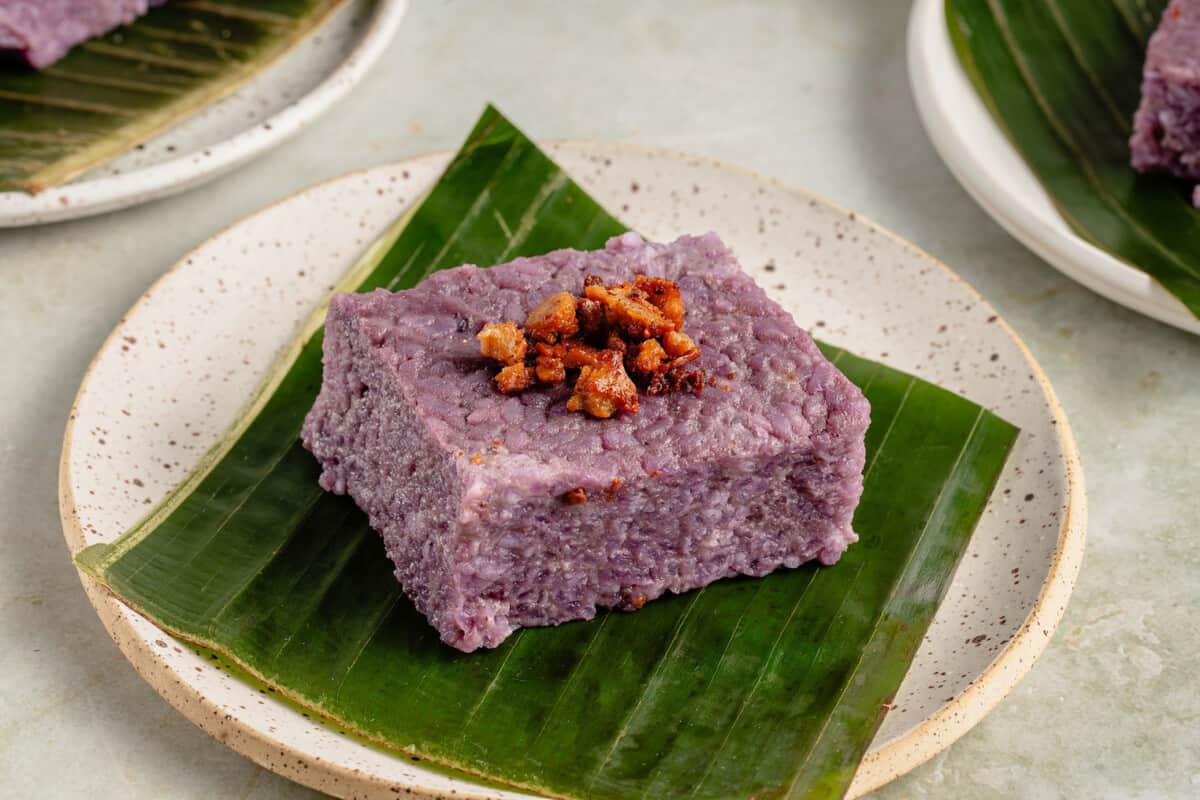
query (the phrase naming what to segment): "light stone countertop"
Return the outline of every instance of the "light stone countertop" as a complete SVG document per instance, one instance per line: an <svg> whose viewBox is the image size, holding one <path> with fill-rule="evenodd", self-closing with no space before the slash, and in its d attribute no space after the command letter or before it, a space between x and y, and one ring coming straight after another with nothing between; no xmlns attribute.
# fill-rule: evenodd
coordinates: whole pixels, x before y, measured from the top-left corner
<svg viewBox="0 0 1200 800"><path fill-rule="evenodd" d="M1083 571L1062 625L1041 662L999 708L950 750L878 793L879 798L1179 798L1200 796L1200 631L1195 614L1200 605L1200 339L1147 320L1093 295L1042 263L983 215L942 166L920 126L908 87L903 48L908 4L897 0L795 0L791 2L458 2L415 0L384 60L358 89L315 126L247 168L182 196L93 220L0 233L0 710L0 797L295 798L313 794L255 766L197 730L138 677L104 632L80 588L60 531L56 495L58 454L67 411L88 361L124 311L163 270L194 245L258 209L314 182L357 168L456 147L486 102L492 100L534 137L636 141L701 153L761 170L858 210L946 261L985 295L1023 336L1053 382L1079 439L1089 491L1091 525Z"/></svg>

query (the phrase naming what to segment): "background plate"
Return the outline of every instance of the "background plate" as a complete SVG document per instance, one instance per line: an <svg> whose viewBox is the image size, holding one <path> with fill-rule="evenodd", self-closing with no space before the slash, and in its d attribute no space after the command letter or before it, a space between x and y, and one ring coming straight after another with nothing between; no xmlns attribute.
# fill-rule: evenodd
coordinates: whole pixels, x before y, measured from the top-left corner
<svg viewBox="0 0 1200 800"><path fill-rule="evenodd" d="M767 178L713 161L630 145L566 143L547 150L597 200L650 238L667 240L686 232L716 229L759 283L816 335L960 392L1020 426L1022 433L940 610L850 791L853 797L881 784L939 752L983 717L1031 667L1061 616L1082 557L1085 519L1084 489L1074 442L1052 391L1023 345L988 305L950 270L905 242L849 212ZM198 248L148 290L109 338L84 379L65 434L59 487L64 529L72 554L88 544L112 541L164 497L225 429L299 325L363 249L434 182L449 159L448 153L355 173L309 189L236 225ZM169 637L84 577L84 586L105 625L131 662L161 694L205 730L246 756L295 780L337 795L392 797L395 786L428 796L523 797L466 784L351 739L235 679Z"/></svg>
<svg viewBox="0 0 1200 800"><path fill-rule="evenodd" d="M996 123L964 73L951 43L945 19L944 0L916 0L910 16L908 35L908 60L911 83L922 121L940 156L964 188L1003 228L1055 268L1104 297L1153 318L1194 333L1200 333L1200 322L1182 303L1149 276L1079 237L1059 214L1047 193Z"/></svg>
<svg viewBox="0 0 1200 800"><path fill-rule="evenodd" d="M64 185L33 195L23 192L0 192L0 227L14 227L83 217L123 208L174 194L212 179L275 146L314 121L355 86L378 59L394 35L406 8L407 0L351 0L292 50L229 96L206 107L145 142L141 149L131 150Z"/></svg>

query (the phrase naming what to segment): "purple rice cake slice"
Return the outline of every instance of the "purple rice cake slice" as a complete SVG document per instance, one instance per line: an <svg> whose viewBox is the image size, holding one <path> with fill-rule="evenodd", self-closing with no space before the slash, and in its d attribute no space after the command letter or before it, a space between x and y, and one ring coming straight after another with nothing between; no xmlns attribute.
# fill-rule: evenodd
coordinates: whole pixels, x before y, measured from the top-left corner
<svg viewBox="0 0 1200 800"><path fill-rule="evenodd" d="M31 66L39 69L54 63L76 45L88 39L101 35L146 13L150 7L160 5L166 0L0 0L0 51L16 54Z"/></svg>
<svg viewBox="0 0 1200 800"><path fill-rule="evenodd" d="M381 534L404 591L449 645L464 651L497 646L517 628L593 618L598 607L638 608L666 591L684 592L733 575L758 576L813 560L832 565L856 538L850 522L861 493L869 406L862 393L823 356L808 335L746 275L716 234L682 238L669 245L647 243L627 233L594 252L563 250L486 269L468 265L436 273L411 291L336 295L325 326L323 387L303 426L303 443L321 461L323 488L352 496ZM567 411L568 385L501 395L480 352L476 334L487 323L524 318L532 308L556 291L581 292L586 274L624 282L639 274L676 280L687 309L686 330L703 351L698 364L713 379L703 392L642 397L639 411L602 419Z"/></svg>
<svg viewBox="0 0 1200 800"><path fill-rule="evenodd" d="M1143 73L1141 102L1134 118L1134 131L1130 143L1133 166L1140 172L1165 171L1180 177L1200 180L1200 0L1173 0L1165 11L1159 27L1150 40ZM1193 203L1200 206L1200 186L1193 195Z"/></svg>

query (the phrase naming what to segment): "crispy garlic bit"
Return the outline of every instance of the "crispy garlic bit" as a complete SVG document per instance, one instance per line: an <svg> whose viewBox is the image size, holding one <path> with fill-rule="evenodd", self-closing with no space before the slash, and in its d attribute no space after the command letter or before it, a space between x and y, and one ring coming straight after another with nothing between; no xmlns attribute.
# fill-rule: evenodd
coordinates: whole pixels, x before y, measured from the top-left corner
<svg viewBox="0 0 1200 800"><path fill-rule="evenodd" d="M527 352L527 342L524 334L514 322L487 324L477 335L481 348L481 352L484 357L493 359L505 365L515 365L523 362Z"/></svg>
<svg viewBox="0 0 1200 800"><path fill-rule="evenodd" d="M599 361L596 365L583 367L574 389L574 394L567 400L567 409L571 411L585 411L596 418L608 418L618 411L637 412L639 408L637 387L625 371L620 354L610 350L601 352Z"/></svg>
<svg viewBox="0 0 1200 800"><path fill-rule="evenodd" d="M605 317L604 306L598 301L584 297L579 300L576 310L579 327L579 333L582 338L589 340L603 339L607 334L607 323Z"/></svg>
<svg viewBox="0 0 1200 800"><path fill-rule="evenodd" d="M577 487L566 492L562 496L563 502L569 505L574 505L583 504L588 502L588 497L586 491L583 487Z"/></svg>
<svg viewBox="0 0 1200 800"><path fill-rule="evenodd" d="M675 282L662 278L652 278L642 275L637 275L635 281L635 288L645 293L647 300L662 311L664 315L674 323L676 330L682 329L684 320L685 310L678 286Z"/></svg>
<svg viewBox="0 0 1200 800"><path fill-rule="evenodd" d="M660 371L667 359L667 353L662 345L656 339L650 339L643 342L639 347L636 354L632 359L631 367L633 371L642 375L652 375Z"/></svg>
<svg viewBox="0 0 1200 800"><path fill-rule="evenodd" d="M535 343L535 349L538 359L556 359L562 362L566 369L575 369L596 364L602 351L585 344L575 341L570 341L552 345L541 343Z"/></svg>
<svg viewBox="0 0 1200 800"><path fill-rule="evenodd" d="M529 336L542 342L551 343L572 337L580 330L576 317L576 299L569 293L564 291L552 295L531 311L526 320L525 329Z"/></svg>
<svg viewBox="0 0 1200 800"><path fill-rule="evenodd" d="M672 331L664 335L662 339L662 345L665 351L672 359L672 366L681 366L700 357L700 349L689 336L681 332Z"/></svg>
<svg viewBox="0 0 1200 800"><path fill-rule="evenodd" d="M522 363L509 365L500 370L496 377L496 383L499 390L505 394L512 394L521 392L533 385L535 381L535 371Z"/></svg>
<svg viewBox="0 0 1200 800"><path fill-rule="evenodd" d="M586 275L583 296L577 298L567 292L556 292L541 302L528 315L523 328L511 322L486 325L478 335L482 354L503 366L495 378L498 390L506 394L518 393L537 383L550 386L569 382L568 371L579 370L566 406L571 411L583 411L597 418L608 418L619 412L637 413L639 385L649 396L680 392L701 393L707 377L702 370L685 370L684 366L699 358L702 350L682 329L686 312L678 285L667 279L636 275L634 281L607 285L598 276Z"/></svg>
<svg viewBox="0 0 1200 800"><path fill-rule="evenodd" d="M539 382L550 385L563 383L566 379L566 369L562 358L552 355L537 355L536 360L536 377Z"/></svg>
<svg viewBox="0 0 1200 800"><path fill-rule="evenodd" d="M645 299L644 294L628 283L623 283L610 287L598 286L588 286L585 290L586 297L601 303L604 308L606 321L611 328L615 329L625 338L639 341L660 336L675 329L676 325L658 308Z"/></svg>
<svg viewBox="0 0 1200 800"><path fill-rule="evenodd" d="M684 370L677 368L671 368L664 372L658 373L651 377L646 388L646 393L651 396L657 396L673 392L682 393L690 393L698 396L702 393L707 376L703 370Z"/></svg>
<svg viewBox="0 0 1200 800"><path fill-rule="evenodd" d="M602 351L579 342L567 342L564 349L564 362L568 368L577 368L598 364Z"/></svg>

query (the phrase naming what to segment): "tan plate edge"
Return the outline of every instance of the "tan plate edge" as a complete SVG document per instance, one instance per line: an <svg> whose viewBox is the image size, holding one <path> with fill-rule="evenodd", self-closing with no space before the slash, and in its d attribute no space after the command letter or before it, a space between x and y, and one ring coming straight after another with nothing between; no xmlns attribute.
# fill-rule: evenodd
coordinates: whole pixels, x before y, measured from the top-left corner
<svg viewBox="0 0 1200 800"><path fill-rule="evenodd" d="M1063 615L1081 565L1085 546L1087 509L1082 466L1068 419L1047 377L1019 335L972 286L947 265L891 231L856 212L855 218L937 267L969 291L981 306L991 312L1024 356L1048 402L1066 459L1068 502L1050 569L1038 599L1023 625L973 684L903 737L864 758L846 797L858 798L917 767L950 746L993 710L1029 671L1048 644ZM303 785L340 796L356 791L379 791L393 785L375 776L318 759L319 769L302 769L298 753L284 749L194 691L170 692L180 684L164 660L148 647L140 646L136 633L120 613L129 609L92 578L77 569L82 585L104 626L136 671L168 702L202 730L254 762ZM379 165L333 177L280 200L212 235L166 270L126 312L97 351L82 378L65 427L59 467L59 507L65 538L73 558L85 545L71 488L69 461L76 412L97 361L115 340L125 320L170 276L213 240L293 199L339 181L379 169ZM657 153L674 159L702 159L849 213L849 208L746 167L703 156L627 142L604 142L605 146ZM447 796L414 787L412 796L440 800ZM469 800L488 800L495 795L459 792L454 797ZM444 152L409 159L396 165L448 157ZM544 145L586 145L586 141L549 140Z"/></svg>
<svg viewBox="0 0 1200 800"><path fill-rule="evenodd" d="M1068 504L1060 528L1053 559L1042 590L1022 626L992 662L968 688L904 736L864 758L846 795L849 800L860 797L921 765L954 743L999 705L1031 669L1048 645L1062 618L1082 564L1086 544L1087 502L1082 463L1069 421L1047 377L1025 343L1004 318L969 283L941 261L869 219L865 222L941 269L970 292L981 306L990 311L1024 356L1047 401L1063 450L1067 474Z"/></svg>

